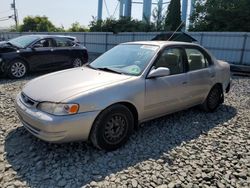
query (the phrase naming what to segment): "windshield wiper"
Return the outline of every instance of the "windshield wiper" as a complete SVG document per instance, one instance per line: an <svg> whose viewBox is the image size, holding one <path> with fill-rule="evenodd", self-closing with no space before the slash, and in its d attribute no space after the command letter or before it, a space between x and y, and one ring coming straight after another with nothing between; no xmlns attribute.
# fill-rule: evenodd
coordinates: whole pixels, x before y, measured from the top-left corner
<svg viewBox="0 0 250 188"><path fill-rule="evenodd" d="M101 67L103 68L96 68L96 69L105 71L119 74L123 74L120 72L106 67Z"/></svg>
<svg viewBox="0 0 250 188"><path fill-rule="evenodd" d="M92 69L97 70L97 68L92 67L89 63L85 65L87 67Z"/></svg>

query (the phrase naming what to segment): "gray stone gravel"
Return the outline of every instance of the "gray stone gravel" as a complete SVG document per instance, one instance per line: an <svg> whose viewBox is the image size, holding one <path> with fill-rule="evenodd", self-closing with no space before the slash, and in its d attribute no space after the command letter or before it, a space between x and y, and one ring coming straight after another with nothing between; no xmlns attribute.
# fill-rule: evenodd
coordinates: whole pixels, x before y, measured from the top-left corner
<svg viewBox="0 0 250 188"><path fill-rule="evenodd" d="M134 134L125 146L113 152L100 151L85 143L72 143L59 145L46 143L32 136L22 127L15 111L13 103L16 95L27 81L36 76L34 75L21 80L14 80L0 79L0 187L66 187L70 188L75 187L156 187L163 188L186 187L250 187L250 78L234 77L232 91L226 97L224 105L220 106L215 113L205 113L196 108L194 108L163 117L147 123Z"/></svg>

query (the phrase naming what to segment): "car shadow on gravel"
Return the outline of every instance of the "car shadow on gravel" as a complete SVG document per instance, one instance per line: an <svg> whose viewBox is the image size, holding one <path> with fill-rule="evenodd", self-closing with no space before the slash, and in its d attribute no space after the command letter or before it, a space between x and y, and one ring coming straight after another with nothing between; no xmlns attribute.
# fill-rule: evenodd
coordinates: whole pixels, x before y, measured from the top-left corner
<svg viewBox="0 0 250 188"><path fill-rule="evenodd" d="M226 105L221 105L215 113L206 113L194 108L170 115L145 123L143 127L136 131L126 145L116 151L110 152L100 151L84 143L71 143L58 145L44 142L34 137L22 127L16 129L9 132L5 140L5 146L6 158L12 167L16 172L21 181L26 181L29 186L34 187L56 187L60 186L79 187L94 181L101 181L107 176L129 168L148 159L152 159L156 160L161 158L165 153L169 153L173 149L179 146L183 143L197 138L201 135L207 134L208 131L218 126L222 126L236 115L237 111L234 107Z"/></svg>

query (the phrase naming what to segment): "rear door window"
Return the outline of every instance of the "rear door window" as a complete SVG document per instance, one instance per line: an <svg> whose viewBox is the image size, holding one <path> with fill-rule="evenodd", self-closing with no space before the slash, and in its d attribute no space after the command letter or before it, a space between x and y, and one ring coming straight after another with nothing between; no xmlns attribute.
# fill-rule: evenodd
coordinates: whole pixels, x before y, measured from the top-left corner
<svg viewBox="0 0 250 188"><path fill-rule="evenodd" d="M61 37L62 38L58 38L54 39L56 40L57 47L70 47L74 46L75 42L74 42L71 40L70 39Z"/></svg>
<svg viewBox="0 0 250 188"><path fill-rule="evenodd" d="M191 71L207 68L209 65L208 59L206 57L200 50L193 48L187 48L185 49L186 53L189 67L189 71Z"/></svg>

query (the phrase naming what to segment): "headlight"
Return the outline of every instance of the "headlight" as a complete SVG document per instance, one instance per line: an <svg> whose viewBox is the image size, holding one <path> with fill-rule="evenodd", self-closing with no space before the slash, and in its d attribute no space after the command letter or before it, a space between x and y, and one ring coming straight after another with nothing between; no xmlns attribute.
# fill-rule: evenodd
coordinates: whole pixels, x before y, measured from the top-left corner
<svg viewBox="0 0 250 188"><path fill-rule="evenodd" d="M37 108L42 111L50 114L57 115L70 115L75 114L77 113L79 109L79 105L77 104L71 104L59 103L43 102L39 104L38 104Z"/></svg>
<svg viewBox="0 0 250 188"><path fill-rule="evenodd" d="M0 57L0 64L3 60L2 57L1 59Z"/></svg>

